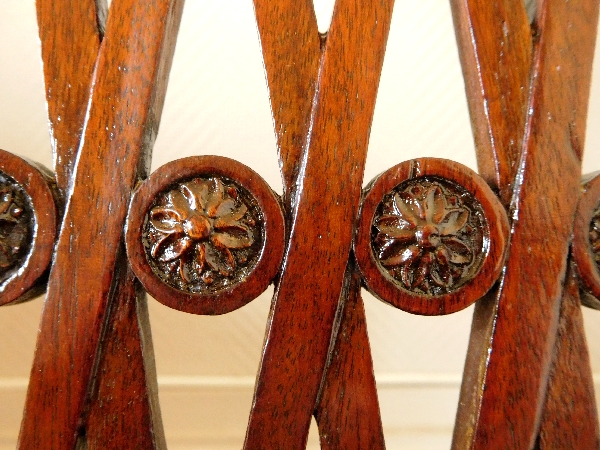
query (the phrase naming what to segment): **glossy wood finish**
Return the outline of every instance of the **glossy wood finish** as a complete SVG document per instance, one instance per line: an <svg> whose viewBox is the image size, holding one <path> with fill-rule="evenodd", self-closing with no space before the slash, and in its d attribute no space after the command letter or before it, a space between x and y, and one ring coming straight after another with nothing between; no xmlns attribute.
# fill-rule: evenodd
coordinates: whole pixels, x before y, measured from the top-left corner
<svg viewBox="0 0 600 450"><path fill-rule="evenodd" d="M427 315L437 315L450 314L466 308L485 295L496 282L503 268L509 232L508 220L501 204L483 179L470 169L455 162L433 158L421 158L400 163L379 176L369 185L362 204L354 247L358 264L367 286L372 293L382 300L400 309L414 314ZM475 274L469 274L463 285L452 291L437 295L408 290L402 287L387 273L382 273L372 247L372 229L375 214L385 195L397 186L411 180L416 180L424 178L450 181L463 188L481 207L485 222L480 225L485 229L480 249L474 249L472 256L476 263L479 259L481 265ZM433 218L427 219L436 213L435 208L429 208L427 198L422 210L425 214L422 220L427 223L422 229L435 225ZM423 270L427 268L423 263L423 259L434 252L418 248L425 253L417 269L420 275L424 276ZM440 198L445 208L446 199ZM440 222L447 217L439 216ZM470 213L465 208L466 217ZM415 233L423 233L419 229ZM440 244L436 251L444 245Z"/></svg>
<svg viewBox="0 0 600 450"><path fill-rule="evenodd" d="M139 188L134 195L129 211L126 239L127 251L133 270L148 292L157 300L169 307L192 314L211 315L225 314L240 308L260 295L271 283L278 272L283 255L285 230L283 216L277 197L263 179L255 172L237 161L217 156L199 156L180 159L166 164L153 173ZM216 176L225 177L236 182L254 196L262 213L264 224L264 241L256 264L249 274L237 283L216 292L207 294L183 291L167 284L155 274L148 262L142 239L142 232L146 217L157 195L179 181L189 180L201 176Z"/></svg>
<svg viewBox="0 0 600 450"><path fill-rule="evenodd" d="M525 121L529 95L532 54L532 33L522 0L498 0L486 2L467 0L450 0L451 4L471 119L477 154L479 173L500 195L502 201L507 207L512 198L514 182L519 166L525 129Z"/></svg>
<svg viewBox="0 0 600 450"><path fill-rule="evenodd" d="M134 1L124 0L112 2L106 33L98 59L95 87L90 100L89 115L85 125L84 142L77 159L76 176L68 194L66 212L57 247L55 263L51 272L19 441L19 448L74 448L77 441L85 441L83 424L87 392L92 383L99 343L115 287L115 266L122 251L122 229L131 191L138 176L145 172L147 157L157 130L183 2L158 1L143 5Z"/></svg>
<svg viewBox="0 0 600 450"><path fill-rule="evenodd" d="M278 146L284 189L283 197L286 210L291 213L297 190L297 181L302 161L302 151L309 138L314 91L317 84L326 35L319 35L311 1L296 2L282 1L255 1L256 17L260 34ZM343 442L346 448L384 448L383 434L363 304L360 292L361 284L348 268L332 334L328 362L315 409L315 414L323 448L333 448ZM354 353L357 345L360 349L360 355ZM368 391L376 395L365 395ZM289 212L286 219L291 220Z"/></svg>
<svg viewBox="0 0 600 450"><path fill-rule="evenodd" d="M156 396L156 378L151 349L151 341L148 321L143 319L143 314L138 318L136 303L145 304L137 287L137 282L131 272L125 272L126 276L120 277L115 287L117 297L102 338L107 344L102 353L102 361L95 380L96 384L102 387L90 391L89 421L86 426L88 447L110 448L114 441L118 447L123 443L115 436L125 436L123 440L150 448L156 445L163 448L162 427ZM51 2L37 1L38 15L49 117L51 128L56 177L63 194L66 192L74 166L76 153L84 123L95 62L105 27L107 5L102 2ZM150 435L148 426L151 422L153 426ZM145 352L141 353L142 341ZM154 443L155 435L158 444Z"/></svg>
<svg viewBox="0 0 600 450"><path fill-rule="evenodd" d="M10 176L23 190L30 200L32 209L32 231L31 242L26 243L29 247L25 261L14 269L9 277L0 284L0 306L28 300L43 292L52 256L58 225L58 215L56 187L48 170L38 165L33 165L19 157L0 149L0 172Z"/></svg>
<svg viewBox="0 0 600 450"><path fill-rule="evenodd" d="M89 393L90 397L87 417L85 424L85 440L88 450L157 449L167 449L158 401L158 390L146 295L125 262L122 258L116 268L118 289L108 314L106 329L102 339L95 379Z"/></svg>
<svg viewBox="0 0 600 450"><path fill-rule="evenodd" d="M310 129L310 123L322 54L322 42L318 32L317 23L311 0L301 0L293 2L285 0L254 0L255 13L260 37L274 123L283 182L284 204L288 209L287 219L291 219L290 214L301 166L303 150L307 144L307 135Z"/></svg>
<svg viewBox="0 0 600 450"><path fill-rule="evenodd" d="M371 352L368 336L364 307L360 292L362 281L358 271L351 262L348 267L333 334L335 340L331 346L325 375L321 387L315 412L315 418L319 429L321 450L352 449L384 449L385 443L373 373Z"/></svg>
<svg viewBox="0 0 600 450"><path fill-rule="evenodd" d="M325 366L337 304L340 297L358 204L369 132L391 14L392 2L378 1L353 2L341 0L336 5L330 30L325 43L323 58L311 113L311 129L298 171L301 175L293 205L293 226L284 262L282 277L277 289L267 331L266 344L256 386L255 397L244 448L304 448L310 421ZM311 367L299 364L300 359L311 357ZM315 211L328 211L315 221ZM361 12L360 16L354 16L357 7Z"/></svg>
<svg viewBox="0 0 600 450"><path fill-rule="evenodd" d="M598 4L584 0L543 0L535 26L530 28L520 1L452 0L481 172L507 207L512 202L512 247L501 284L477 304L454 437L454 448L598 448L599 439L589 357L583 333L576 270L567 264L578 187ZM157 131L182 4L179 0L154 0L143 5L133 0L114 0L102 47L103 7L91 2L53 4L38 0L38 16L58 184L66 195L67 207L50 279L20 438L19 448L164 448L146 302L126 262L122 242L122 226L133 187L146 174L151 146ZM310 1L255 1L284 182L284 199L289 241L270 316L245 448L304 448L311 414L316 414L323 448L384 448L384 444L358 274L350 255L371 121L392 9L393 0L337 1L329 36L319 35ZM500 250L493 253L494 279L468 287L481 296L494 281L503 258ZM495 221L503 241L507 223L497 203ZM260 271L262 285L271 281L270 271L279 265L279 255L266 272ZM282 222L275 232L281 240L285 232ZM89 113L79 145L85 110ZM183 163L171 172L186 172ZM81 151L75 165L75 148ZM477 190L487 190L478 180Z"/></svg>
<svg viewBox="0 0 600 450"><path fill-rule="evenodd" d="M41 47L51 140L57 184L63 195L66 193L71 177L87 110L93 73L103 34L107 10L106 0L61 1L45 0L36 0L37 16Z"/></svg>
<svg viewBox="0 0 600 450"><path fill-rule="evenodd" d="M598 6L595 2L569 2L548 0L540 5L532 84L529 102L524 148L513 193L512 216L512 243L504 279L495 304L489 298L476 312L454 436L454 448L487 448L498 443L503 448L531 448L536 441L556 336L561 296L574 213L574 202L567 200L577 198L593 49L596 33ZM468 22L458 21L459 44L464 53L477 52L490 60L501 50L498 46L503 42L485 36L469 43L459 40L469 32ZM507 30L520 29L522 24L508 21ZM492 122L502 124L503 117L493 117Z"/></svg>
<svg viewBox="0 0 600 450"><path fill-rule="evenodd" d="M579 297L579 282L572 264L566 275L565 290L561 304L556 346L544 408L541 420L540 430L536 448L540 450L551 449L600 449L600 435L592 372L589 362L589 354L584 332L583 319Z"/></svg>

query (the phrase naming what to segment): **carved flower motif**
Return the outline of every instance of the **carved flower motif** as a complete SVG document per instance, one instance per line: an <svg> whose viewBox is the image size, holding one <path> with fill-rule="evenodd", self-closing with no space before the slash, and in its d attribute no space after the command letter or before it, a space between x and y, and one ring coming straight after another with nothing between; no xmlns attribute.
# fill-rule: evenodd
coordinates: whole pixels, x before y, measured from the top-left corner
<svg viewBox="0 0 600 450"><path fill-rule="evenodd" d="M239 264L246 262L248 256L246 252L235 257L234 252L251 247L255 241L255 232L252 228L255 224L247 206L242 200L236 187L232 186L225 186L219 178L202 179L198 178L180 185L166 194L163 204L153 207L149 214L149 222L157 233L153 236L149 251L151 257L162 263L172 271L176 271L183 282L188 283L200 279L206 285L212 285L218 277L233 277Z"/></svg>
<svg viewBox="0 0 600 450"><path fill-rule="evenodd" d="M594 213L591 224L590 229L590 241L596 264L600 271L600 205Z"/></svg>
<svg viewBox="0 0 600 450"><path fill-rule="evenodd" d="M408 290L417 290L430 294L448 292L459 285L475 261L481 248L478 227L479 218L466 207L456 193L450 192L438 182L417 182L404 189L397 189L388 195L388 200L383 202L381 213L374 221L375 249L381 265Z"/></svg>
<svg viewBox="0 0 600 450"><path fill-rule="evenodd" d="M0 186L0 271L5 271L15 264L23 255L22 249L27 240L29 233L29 220L20 201L17 198L18 194L14 187L10 184L1 183Z"/></svg>

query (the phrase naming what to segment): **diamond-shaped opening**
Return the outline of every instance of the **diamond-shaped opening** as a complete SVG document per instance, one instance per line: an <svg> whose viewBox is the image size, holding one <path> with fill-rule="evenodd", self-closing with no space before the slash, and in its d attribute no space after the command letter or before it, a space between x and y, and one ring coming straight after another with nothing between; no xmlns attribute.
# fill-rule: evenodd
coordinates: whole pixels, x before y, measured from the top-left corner
<svg viewBox="0 0 600 450"><path fill-rule="evenodd" d="M331 21L335 4L335 0L314 0L313 3L316 16L317 20L318 28L319 32L323 33L327 32L330 26Z"/></svg>

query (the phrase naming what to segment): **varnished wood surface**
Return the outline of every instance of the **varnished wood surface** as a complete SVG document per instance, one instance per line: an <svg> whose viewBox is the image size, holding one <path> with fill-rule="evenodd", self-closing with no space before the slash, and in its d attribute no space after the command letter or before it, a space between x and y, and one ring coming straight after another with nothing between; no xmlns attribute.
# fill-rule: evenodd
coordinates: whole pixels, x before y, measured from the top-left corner
<svg viewBox="0 0 600 450"><path fill-rule="evenodd" d="M139 173L146 168L145 152L150 149L157 130L183 2L174 1L158 1L143 5L134 1L113 1L98 61L95 84L85 128L85 139L77 161L76 176L68 193L67 206L57 248L55 263L51 272L26 403L18 448L43 449L74 448L84 430L81 421L88 389L92 381L99 340L103 330L115 281L114 267L122 251L122 228L131 191Z"/></svg>
<svg viewBox="0 0 600 450"><path fill-rule="evenodd" d="M295 200L290 240L267 331L266 345L260 367L245 445L247 449L270 448L301 448L305 446L311 416L325 366L330 337L350 249L354 219L357 211L369 132L391 14L392 2L382 1L351 2L342 0L337 3L326 42L316 95L311 114L311 132L299 171L301 175ZM299 363L310 358L310 365ZM360 16L353 16L360 9Z"/></svg>
<svg viewBox="0 0 600 450"><path fill-rule="evenodd" d="M322 52L315 14L311 0L302 0L295 2L284 0L254 0L255 14L260 37L277 143L283 181L284 203L291 213L292 199L293 193L297 190L295 184L298 178L310 123L312 108L316 89Z"/></svg>
<svg viewBox="0 0 600 450"><path fill-rule="evenodd" d="M109 311L105 332L101 342L101 348L95 380L90 393L91 398L85 423L85 441L88 449L106 450L143 449L167 449L158 401L158 390L146 295L130 269L126 267L126 262L122 259L116 269L118 290Z"/></svg>
<svg viewBox="0 0 600 450"><path fill-rule="evenodd" d="M131 265L135 273L147 290L155 299L169 307L188 313L206 315L224 314L238 309L259 296L271 283L279 270L284 250L285 226L278 198L258 174L246 166L232 159L216 156L194 156L173 161L161 167L142 183L134 195L129 210L126 238L127 251ZM264 225L255 224L264 228L262 232L264 239L256 264L246 276L225 288L210 293L188 292L167 284L156 275L148 260L143 243L143 232L144 222L156 196L179 181L186 181L201 176L210 176L223 177L235 181L253 195L261 212Z"/></svg>
<svg viewBox="0 0 600 450"><path fill-rule="evenodd" d="M596 309L600 309L600 271L595 260L594 250L590 241L590 229L595 211L600 204L600 173L592 173L583 177L581 188L582 192L578 203L574 226L573 248L572 249L573 259L577 266L577 272L581 281L582 295L581 301L587 306Z"/></svg>
<svg viewBox="0 0 600 450"><path fill-rule="evenodd" d="M525 126L526 108L529 95L532 52L532 33L522 0L503 0L484 2L468 0L451 0L451 4L471 119L477 154L479 173L498 192L504 204L508 205L512 198L513 183L519 167Z"/></svg>
<svg viewBox="0 0 600 450"><path fill-rule="evenodd" d="M255 9L266 70L284 185L284 206L288 212L289 220L297 190L296 182L302 162L302 149L306 145L310 130L310 116L315 88L318 82L319 70L325 36L319 36L312 4L309 0L295 4L285 1L269 2L255 1ZM347 448L384 448L383 434L369 343L366 328L366 320L360 292L361 285L351 273L347 272L346 277L351 277L354 282L348 282L341 295L338 314L331 338L333 343L321 387L315 410L322 446L334 447L342 441ZM341 427L341 421L345 421L347 413L355 419ZM360 355L354 355L356 345L361 348ZM362 417L360 428L356 421ZM375 395L363 395L366 391ZM339 333L343 329L343 338Z"/></svg>
<svg viewBox="0 0 600 450"><path fill-rule="evenodd" d="M148 320L139 320L135 304L143 301L132 273L122 270L114 289L117 297L102 338L105 344L99 354L101 361L94 383L99 389L91 389L88 411L89 419L85 424L87 448L121 448L124 441L147 448L155 446L155 435L160 447L165 447L156 389L156 378ZM100 2L51 2L38 1L37 5L44 73L47 88L46 95L52 138L56 179L64 196L70 183L89 98L94 66L106 23L107 4ZM140 351L145 346L144 358Z"/></svg>
<svg viewBox="0 0 600 450"><path fill-rule="evenodd" d="M565 342L568 344L572 344L576 347L570 347L580 351L575 355L571 354L569 355L582 358L577 362L572 364L578 364L578 367L582 367L583 362L587 359L584 354L581 350L582 347L574 341L572 342L567 338L563 341L564 335L565 337L567 333L561 332L563 321L564 318L565 322L565 330L570 326L571 332L576 334L581 332L577 331L581 325L577 320L577 315L573 312L565 312L563 316L562 310L566 310L566 303L567 298L565 298L565 302L563 302L559 323L558 327L557 344L558 353L556 355L555 364L555 369L550 370L550 374L549 376L550 380L555 379L557 373L563 373L560 371L569 366L569 361L565 362L561 357L561 347L561 342ZM539 442L544 441L545 448L552 448L554 442L559 442L556 437L552 438L555 440L548 440L548 436L551 436L553 432L557 432L555 427L544 428L545 423L551 424L555 420L553 414L546 412L552 410L547 403L546 407L546 411L542 417L541 433ZM119 332L123 336L127 335L132 336L137 332L143 334L143 330L139 331L133 330L133 333L126 333L123 327L126 322L125 321L121 322L114 322L115 325L112 328L109 321L107 327L107 332L115 332L114 338L108 338L107 343L109 347L113 339L119 339ZM331 423L335 423L335 419L336 420L343 418L344 417L339 417L334 419L325 419L325 426L322 427L322 442L326 444L329 442L342 442L339 440L347 437L348 436L340 435L334 436L330 434L327 434L326 428L330 420L331 420ZM103 419L101 419L103 413L99 413L97 409L95 413L92 411L89 424L88 433L93 430L98 430L102 429L102 427L108 425L105 423L101 423ZM106 368L106 372L103 365L101 370L100 368L100 373L106 374L107 380L111 380L114 376L118 377L114 379L122 381L127 379L125 378L117 378L121 375L116 375L110 370L113 370L120 365L110 364ZM345 324L349 326L353 324L360 323L360 319L361 315L360 308L356 309L357 314L354 319L347 319L349 322L344 322L344 318L340 323L340 329L343 330ZM102 439L96 431L95 431L87 435L89 440L89 436L98 436L98 439L94 438L94 441L88 441L88 445L94 446L95 445L99 448L103 448L104 445ZM575 397L585 391L586 387L589 387L589 384L584 378L583 381L579 387L579 390L575 390L575 393L570 393L571 397ZM505 170L497 170L493 176L497 177L496 179L501 181L497 181L499 187L502 189L502 181L501 176L505 176L506 172ZM298 167L302 168L302 166L297 166L290 163L286 166L293 168L287 171L292 175L288 178L293 181L293 180L297 179L297 175L294 171L295 168ZM549 387L549 392L552 393L553 389L557 392L564 393L565 389L560 388L560 383L554 384L553 385L551 380ZM130 299L135 297L134 289L132 284L128 284L124 284L125 288L123 292L129 292L129 297ZM336 365L336 364L340 364L340 367L342 367L344 362L348 361L344 359L339 359L339 361L335 361L332 359L328 366L330 369ZM499 305L492 302L482 302L482 307L477 309L483 311L491 305L495 307ZM327 396L327 384L321 383L322 389L321 394L321 399L325 399ZM125 342L131 344L135 344L135 342L139 342L137 337L127 337ZM501 191L502 198L506 201L507 198L510 198L510 195L506 194L506 192L510 192L510 189L506 190L506 188L504 192ZM115 309L109 309L106 313L107 317L111 317L111 314L115 313L121 310ZM512 156L508 157L505 162L508 161L515 167L514 164L515 157L513 152ZM572 443L574 438L567 436L563 442ZM113 394L109 394L109 390L105 390L103 394L99 394L108 398ZM589 404L585 407L588 409L583 408L590 414L595 414L595 411L591 411ZM508 114L504 109L501 114L500 114L492 113L492 117L495 114L499 117L503 114ZM128 309L124 307L123 312L127 311L132 312L131 303ZM516 125L508 125L507 129L511 130L517 127ZM514 143L509 140L509 147L514 150ZM497 155L496 155L499 151L492 147L492 152L496 152L494 157L498 159ZM336 346L337 342L341 341L341 337L339 337L344 335L337 334ZM131 322L134 316L130 314L127 320ZM342 368L341 370L343 374L350 373L347 370ZM138 380L143 384L146 383L145 378L141 376L142 380ZM96 400L92 402L93 407L98 408ZM518 202L520 200L515 197L515 205L520 206ZM330 344L330 350L332 347L334 350L333 357L335 358L336 353L335 352L335 346L333 347ZM575 144L574 147L577 147L577 138L571 141ZM365 339L363 342L363 338L358 339L359 344L367 341ZM143 442L146 438L143 436L137 436L142 440L139 442ZM119 261L122 262L122 258L117 258L116 265L118 265ZM303 123L303 126L307 126L306 120L297 123ZM571 126L571 130L575 129L577 128L577 124ZM496 166L500 167L503 162L497 162ZM486 97L482 97L482 101L490 100ZM472 380L476 386L479 381L475 380ZM134 347L130 347L124 346L120 348L136 348ZM298 102L300 103L306 101L305 98ZM297 148L300 148L299 154L301 155L302 146ZM512 181L509 176L507 183L509 183ZM115 270L115 278L117 278L116 274L120 273ZM101 358L100 363L102 365L104 364L103 360ZM500 141L505 138L498 137L499 142ZM349 383L343 386L351 386L351 383ZM534 182L534 186L533 190L535 191L536 184ZM326 416L326 414L319 416L322 418ZM379 445L372 442L371 441L371 445ZM346 293L342 292L342 299L345 294ZM367 363L363 363L366 365L360 367L367 367ZM330 411L337 412L335 408ZM480 120L488 120L490 119L483 118ZM521 211L520 209L519 211L514 211L519 214ZM302 180L300 180L300 186L302 186ZM127 279L131 282L131 276ZM377 428L375 422L373 422L375 428ZM589 433L584 436L590 437ZM515 118L512 116L509 121ZM558 364L557 361L564 361ZM298 140L293 140L297 144ZM561 382L565 379L560 378ZM146 427L145 423L141 426ZM491 315L487 317L496 317ZM118 346L117 344L114 348L116 349ZM102 389L96 392L102 392ZM326 438L331 437L329 441ZM517 213L516 217L520 218ZM121 331L119 331L119 327L121 327ZM336 336L335 332L332 336ZM122 405L118 407L122 409ZM559 412L563 413L566 411L561 411ZM546 414L550 414L547 418ZM523 173L526 174L525 169ZM355 320L355 322L350 321L351 320ZM573 431L570 429L566 431ZM302 197L300 194L300 200ZM568 277L567 280L571 280ZM115 282L114 286L118 282ZM340 308L338 311L342 311ZM111 358L107 358L105 361ZM325 375L329 377L329 374ZM330 415L326 417L332 417ZM493 420L496 420L495 416ZM321 55L319 52L319 57ZM531 176L533 178L537 177ZM525 183L526 187L528 185ZM576 308L577 312L579 310ZM492 327L487 327L490 329ZM152 375L150 373L150 378ZM143 417L144 419L148 417ZM150 442L149 440L145 442ZM330 445L335 445L334 443ZM283 138L280 138L281 141ZM527 212L527 209L524 210ZM480 386L483 386L481 383ZM308 123L310 124L310 120ZM527 194L527 190L525 193ZM354 335L350 335L351 337ZM320 424L322 423L320 420ZM128 431L132 431L131 429ZM302 192L299 193L302 194ZM566 262L566 256L565 259ZM122 303L125 304L125 302ZM358 319L355 318L358 317ZM323 412L323 410L320 411Z"/></svg>
<svg viewBox="0 0 600 450"><path fill-rule="evenodd" d="M371 350L368 337L364 307L360 292L361 280L359 273L351 262L348 267L341 301L339 307L336 326L335 341L331 348L328 363L315 410L315 416L319 430L321 450L350 449L384 449L385 444L373 372Z"/></svg>
<svg viewBox="0 0 600 450"><path fill-rule="evenodd" d="M78 149L89 97L93 73L99 50L105 24L107 5L105 0L62 1L44 0L36 0L37 16L41 47L51 140L57 184L63 195L66 193L73 169L76 155Z"/></svg>
<svg viewBox="0 0 600 450"><path fill-rule="evenodd" d="M548 390L546 396L536 448L540 450L561 449L600 449L600 434L592 373L583 323L583 319L579 297L579 280L571 264L566 276L564 294L560 307L558 331Z"/></svg>
<svg viewBox="0 0 600 450"><path fill-rule="evenodd" d="M574 213L574 202L567 200L577 197L591 68L597 21L597 4L578 2L546 1L538 15L539 41L535 49L533 82L529 101L524 150L513 195L513 220L511 249L504 280L498 295L495 316L491 321L475 317L473 335L488 340L489 348L472 340L470 352L478 348L484 351L479 358L468 357L453 444L455 448L488 448L491 444L504 448L531 448L536 440L558 324L558 315ZM481 52L495 52L494 40L483 40L477 45ZM479 330L475 328L479 323L489 328ZM485 307L482 311L494 312L494 308ZM572 23L569 27L561 26L566 22Z"/></svg>

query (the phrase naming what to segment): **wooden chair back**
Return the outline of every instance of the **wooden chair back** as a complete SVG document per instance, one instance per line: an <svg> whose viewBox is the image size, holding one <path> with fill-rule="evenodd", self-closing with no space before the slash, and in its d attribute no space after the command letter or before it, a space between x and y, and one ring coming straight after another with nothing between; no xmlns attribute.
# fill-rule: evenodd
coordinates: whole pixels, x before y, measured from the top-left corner
<svg viewBox="0 0 600 450"><path fill-rule="evenodd" d="M456 162L424 157L397 164L361 189L375 102L394 0L337 0L329 32L319 34L311 0L254 0L284 185L280 197L252 169L227 158L200 156L174 161L149 174L152 147L157 134L184 0L113 0L110 8L95 0L36 1L55 165L52 172L1 151L0 164L0 306L21 302L47 290L18 445L19 449L167 448L160 413L145 291L169 307L195 314L225 314L247 304L274 282L275 288L244 449L303 449L312 415L316 418L322 449L383 449L385 445L361 291L362 286L393 307L421 315L450 314L476 303L452 446L457 449L588 449L600 447L597 411L580 304L600 309L600 178L580 176L599 4L588 0L539 0L531 23L522 0L450 0L476 145L479 175Z"/></svg>

